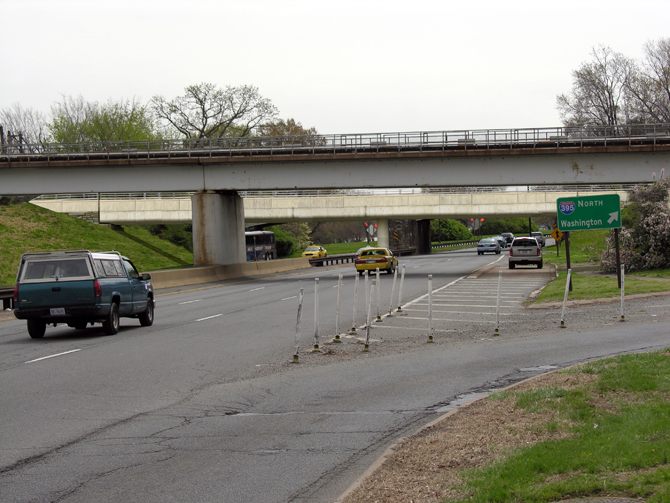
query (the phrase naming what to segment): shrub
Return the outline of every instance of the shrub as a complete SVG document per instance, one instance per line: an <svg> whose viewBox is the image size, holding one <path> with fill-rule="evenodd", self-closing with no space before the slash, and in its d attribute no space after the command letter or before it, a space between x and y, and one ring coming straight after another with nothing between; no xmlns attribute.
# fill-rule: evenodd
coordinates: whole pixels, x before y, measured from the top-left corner
<svg viewBox="0 0 670 503"><path fill-rule="evenodd" d="M622 212L622 221L624 226L619 233L619 243L621 263L625 265L627 271L654 269L670 267L670 214L668 210L668 191L670 187L670 180L664 180L654 183L650 186L639 188L632 192L629 199L632 204ZM616 271L615 235L613 230L608 236L606 242L606 247L601 256L601 266L607 271Z"/></svg>
<svg viewBox="0 0 670 503"><path fill-rule="evenodd" d="M432 220L431 223L431 241L443 242L444 241L453 241L468 240L472 239L472 235L465 225L458 221L450 219Z"/></svg>

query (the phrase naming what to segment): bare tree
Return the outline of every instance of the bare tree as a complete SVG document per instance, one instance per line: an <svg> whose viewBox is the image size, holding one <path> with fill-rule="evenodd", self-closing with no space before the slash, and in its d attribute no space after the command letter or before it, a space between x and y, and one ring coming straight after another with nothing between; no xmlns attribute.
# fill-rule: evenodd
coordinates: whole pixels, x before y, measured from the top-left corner
<svg viewBox="0 0 670 503"><path fill-rule="evenodd" d="M3 146L10 145L41 144L49 141L49 135L47 127L47 120L44 114L31 108L23 108L19 103L15 103L8 108L0 110L0 125L3 131Z"/></svg>
<svg viewBox="0 0 670 503"><path fill-rule="evenodd" d="M629 123L632 118L631 97L629 93L631 82L636 73L635 63L621 54L613 51L608 47L600 46L592 51L592 61L583 63L578 70L573 71L573 84L572 91L568 94L562 94L557 97L557 106L564 124L568 127L599 126L616 126L622 124Z"/></svg>
<svg viewBox="0 0 670 503"><path fill-rule="evenodd" d="M632 96L636 114L639 122L670 123L670 38L647 42L645 46L645 58L639 71L635 78L631 80L629 90Z"/></svg>
<svg viewBox="0 0 670 503"><path fill-rule="evenodd" d="M151 98L151 106L157 117L162 120L166 128L176 130L187 139L198 138L242 137L249 136L256 127L275 118L277 114L277 110L270 100L262 97L256 87L249 86L218 88L215 84L203 83L185 88L185 94L170 101L158 95Z"/></svg>

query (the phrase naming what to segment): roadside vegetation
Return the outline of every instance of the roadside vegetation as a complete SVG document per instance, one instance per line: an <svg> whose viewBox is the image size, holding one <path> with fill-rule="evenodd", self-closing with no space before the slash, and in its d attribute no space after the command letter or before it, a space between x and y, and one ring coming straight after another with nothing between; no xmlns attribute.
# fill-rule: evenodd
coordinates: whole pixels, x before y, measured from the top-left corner
<svg viewBox="0 0 670 503"><path fill-rule="evenodd" d="M512 449L500 460L486 467L463 473L464 484L457 489L469 496L446 500L450 502L549 502L577 496L624 496L644 499L649 503L670 501L670 404L667 399L670 392L670 352L664 351L620 356L597 361L559 372L550 385L528 390L510 390L492 394L488 400L507 402L512 409L544 418L533 428L541 428L549 438L531 446Z"/></svg>
<svg viewBox="0 0 670 503"><path fill-rule="evenodd" d="M93 224L65 215L46 210L35 205L25 203L13 205L0 206L0 285L6 287L12 286L15 282L18 264L23 253L59 250L86 249L93 251L107 251L116 250L129 257L142 272L186 266L193 263L192 252L152 235L148 230L138 227L126 226L122 233L101 225Z"/></svg>

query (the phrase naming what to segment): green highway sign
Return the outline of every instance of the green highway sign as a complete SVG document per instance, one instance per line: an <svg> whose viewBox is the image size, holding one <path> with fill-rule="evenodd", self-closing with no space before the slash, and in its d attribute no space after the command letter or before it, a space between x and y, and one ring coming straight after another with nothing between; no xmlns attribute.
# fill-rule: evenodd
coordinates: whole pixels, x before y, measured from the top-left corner
<svg viewBox="0 0 670 503"><path fill-rule="evenodd" d="M604 194L601 195L557 198L557 211L558 229L563 232L570 231L621 228L620 198L619 194Z"/></svg>

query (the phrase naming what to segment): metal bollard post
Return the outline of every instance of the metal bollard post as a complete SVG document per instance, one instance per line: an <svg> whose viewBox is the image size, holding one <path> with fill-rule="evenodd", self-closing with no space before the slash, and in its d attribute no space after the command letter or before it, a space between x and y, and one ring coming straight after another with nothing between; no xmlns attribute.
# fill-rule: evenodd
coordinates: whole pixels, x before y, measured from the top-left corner
<svg viewBox="0 0 670 503"><path fill-rule="evenodd" d="M498 280L497 293L496 316L496 327L494 331L494 336L499 336L500 334L499 329L500 313L501 291L501 285L502 271L499 271L499 276Z"/></svg>
<svg viewBox="0 0 670 503"><path fill-rule="evenodd" d="M297 316L296 331L295 340L294 353L292 363L299 363L299 356L298 352L299 348L299 339L301 322L304 297L304 289L300 287L299 303Z"/></svg>
<svg viewBox="0 0 670 503"><path fill-rule="evenodd" d="M376 322L382 322L382 319L380 315L380 295L381 289L380 276L380 272L379 268L376 268L377 300L377 313Z"/></svg>
<svg viewBox="0 0 670 503"><path fill-rule="evenodd" d="M369 271L365 269L364 273L365 285L365 305L367 306L369 300L370 294L370 285L369 281L370 281L369 275Z"/></svg>
<svg viewBox="0 0 670 503"><path fill-rule="evenodd" d="M434 343L433 337L432 318L432 275L428 275L428 296L429 300L428 315L428 331L429 335L428 339L428 343Z"/></svg>
<svg viewBox="0 0 670 503"><path fill-rule="evenodd" d="M393 299L395 291L396 281L398 272L398 268L396 267L394 271L394 275L393 279L392 288L390 299L388 317L393 317L392 313Z"/></svg>
<svg viewBox="0 0 670 503"><path fill-rule="evenodd" d="M354 285L353 306L353 310L352 325L351 329L349 333L354 335L356 332L356 324L357 304L357 300L359 280L359 275L357 270L356 272Z"/></svg>
<svg viewBox="0 0 670 503"><path fill-rule="evenodd" d="M401 309L402 303L402 292L404 283L405 271L405 264L403 264L402 269L400 285L399 290L398 305L397 312L401 312L403 310Z"/></svg>
<svg viewBox="0 0 670 503"><path fill-rule="evenodd" d="M371 287L370 295L368 299L366 299L367 306L366 329L366 336L364 348L365 352L369 351L370 331L371 325L372 297L374 293L375 285L373 280Z"/></svg>
<svg viewBox="0 0 670 503"><path fill-rule="evenodd" d="M568 269L568 271L565 291L562 312L561 317L560 328L566 328L564 323L566 306L567 304L567 299L570 286L571 282L571 269Z"/></svg>
<svg viewBox="0 0 670 503"><path fill-rule="evenodd" d="M341 273L338 278L337 310L336 315L336 322L335 333L336 331L335 337L333 341L335 343L341 343L339 325L340 314L341 308L341 300L342 284L343 276Z"/></svg>
<svg viewBox="0 0 670 503"><path fill-rule="evenodd" d="M625 276L624 271L625 267L622 263L621 268L621 314L620 321L625 323L624 304L625 280Z"/></svg>
<svg viewBox="0 0 670 503"><path fill-rule="evenodd" d="M314 314L314 328L315 326L314 339L313 352L319 352L319 332L318 334L319 325L319 278L315 278L315 291Z"/></svg>

